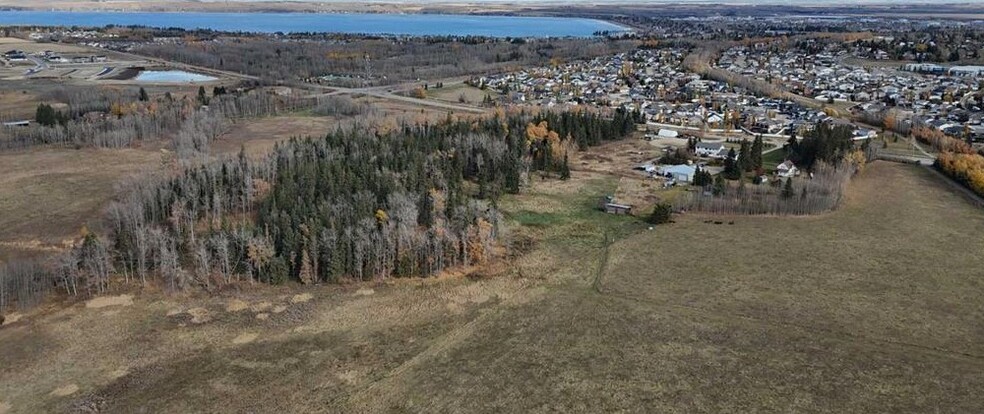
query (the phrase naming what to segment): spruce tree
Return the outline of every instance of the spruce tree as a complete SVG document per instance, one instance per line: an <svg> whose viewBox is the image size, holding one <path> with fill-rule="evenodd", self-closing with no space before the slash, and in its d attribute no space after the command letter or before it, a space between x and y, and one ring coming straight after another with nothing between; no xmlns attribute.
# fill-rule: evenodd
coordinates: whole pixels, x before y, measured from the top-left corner
<svg viewBox="0 0 984 414"><path fill-rule="evenodd" d="M731 148L728 153L724 161L724 169L723 173L724 177L730 180L734 180L739 178L739 168L737 164L735 149Z"/></svg>
<svg viewBox="0 0 984 414"><path fill-rule="evenodd" d="M209 104L209 100L205 89L204 86L200 86L199 90L198 91L197 99L200 105L207 105Z"/></svg>
<svg viewBox="0 0 984 414"><path fill-rule="evenodd" d="M568 180L571 176L571 174L568 163L568 155L565 153L562 165L561 164L560 174L560 178L563 180Z"/></svg>
<svg viewBox="0 0 984 414"><path fill-rule="evenodd" d="M792 184L792 179L787 178L784 186L781 193L781 197L784 199L790 199L795 195L795 191Z"/></svg>
<svg viewBox="0 0 984 414"><path fill-rule="evenodd" d="M753 167L752 154L751 147L747 139L743 139L741 142L737 160L737 165L739 173L744 172L748 172L752 170L754 166Z"/></svg>
<svg viewBox="0 0 984 414"><path fill-rule="evenodd" d="M715 196L723 195L725 193L727 185L724 178L722 174L719 174L715 177L712 191Z"/></svg>
<svg viewBox="0 0 984 414"><path fill-rule="evenodd" d="M659 203L654 206L654 208L652 212L647 219L647 222L650 224L656 225L668 223L671 221L672 211L670 205L665 203Z"/></svg>
<svg viewBox="0 0 984 414"><path fill-rule="evenodd" d="M418 225L428 228L432 226L434 221L433 217L434 201L429 190L425 190L423 194L421 195L418 207L418 220L417 218Z"/></svg>
<svg viewBox="0 0 984 414"><path fill-rule="evenodd" d="M751 147L751 170L757 171L763 169L763 149L764 145L762 135L757 135L754 140Z"/></svg>

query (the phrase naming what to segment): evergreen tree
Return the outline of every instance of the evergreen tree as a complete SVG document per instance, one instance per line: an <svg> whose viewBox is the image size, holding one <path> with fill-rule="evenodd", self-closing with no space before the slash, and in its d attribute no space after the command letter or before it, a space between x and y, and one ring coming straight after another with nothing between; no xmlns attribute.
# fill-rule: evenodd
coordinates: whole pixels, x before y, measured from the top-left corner
<svg viewBox="0 0 984 414"><path fill-rule="evenodd" d="M37 123L43 126L53 126L57 124L57 120L55 111L50 105L46 104L39 104L36 111L35 118Z"/></svg>
<svg viewBox="0 0 984 414"><path fill-rule="evenodd" d="M792 184L792 179L787 178L782 190L781 195L782 199L790 199L795 195L795 191Z"/></svg>
<svg viewBox="0 0 984 414"><path fill-rule="evenodd" d="M149 97L147 92L146 91L143 87L140 87L139 92L139 98L138 96L139 101L144 102L145 102L149 101Z"/></svg>
<svg viewBox="0 0 984 414"><path fill-rule="evenodd" d="M764 144L762 135L757 135L754 140L751 147L751 171L760 171L763 167L763 150Z"/></svg>
<svg viewBox="0 0 984 414"><path fill-rule="evenodd" d="M647 217L647 222L650 224L656 225L668 223L671 221L672 212L671 205L664 203L659 203L654 206L653 212Z"/></svg>
<svg viewBox="0 0 984 414"><path fill-rule="evenodd" d="M568 163L568 156L565 152L564 158L560 170L560 178L563 180L568 180L571 176L571 172Z"/></svg>
<svg viewBox="0 0 984 414"><path fill-rule="evenodd" d="M434 221L433 217L434 203L433 197L431 195L429 190L425 190L423 194L419 198L417 225L424 227L429 227L433 225Z"/></svg>
<svg viewBox="0 0 984 414"><path fill-rule="evenodd" d="M740 169L737 163L735 149L731 148L728 153L724 161L724 167L723 176L730 180L734 180L739 178L740 173Z"/></svg>
<svg viewBox="0 0 984 414"><path fill-rule="evenodd" d="M712 184L714 179L709 172L702 169L698 166L696 169L695 174L693 180L693 185L700 187L705 187Z"/></svg>
<svg viewBox="0 0 984 414"><path fill-rule="evenodd" d="M747 139L742 139L740 146L740 150L737 157L737 166L739 173L752 171L754 166L753 164L751 147Z"/></svg>
<svg viewBox="0 0 984 414"><path fill-rule="evenodd" d="M723 195L725 193L727 186L726 182L722 174L719 174L715 177L712 191L715 196Z"/></svg>
<svg viewBox="0 0 984 414"><path fill-rule="evenodd" d="M209 104L209 99L205 90L204 86L200 86L198 91L197 98L199 104L204 106Z"/></svg>

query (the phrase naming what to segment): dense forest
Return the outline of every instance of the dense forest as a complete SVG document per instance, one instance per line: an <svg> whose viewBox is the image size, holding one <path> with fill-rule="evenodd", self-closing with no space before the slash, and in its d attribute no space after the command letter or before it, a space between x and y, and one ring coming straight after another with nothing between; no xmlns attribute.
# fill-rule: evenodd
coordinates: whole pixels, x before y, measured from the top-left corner
<svg viewBox="0 0 984 414"><path fill-rule="evenodd" d="M517 67L545 65L552 61L568 61L618 53L633 49L637 45L636 41L596 39L522 39L471 37L433 37L413 38L325 35L293 35L287 38L261 37L221 37L201 42L186 42L171 44L150 44L138 47L134 52L149 56L201 66L244 73L256 76L271 84L301 81L353 87L367 84L378 85L423 79L432 79L506 71ZM369 74L366 69L366 55L371 60Z"/></svg>
<svg viewBox="0 0 984 414"><path fill-rule="evenodd" d="M501 193L517 193L533 171L564 178L568 151L623 137L635 128L637 114L618 110L609 116L586 112L499 115L481 120L448 120L435 124L403 125L387 132L362 126L333 131L320 138L293 139L277 146L269 156L255 161L245 156L187 167L172 177L132 184L108 210L109 233L103 237L88 232L74 249L43 264L15 262L0 270L0 308L11 303L29 305L42 293L56 289L73 296L105 292L114 274L126 282L155 283L174 290L190 287L208 288L241 280L275 283L291 280L307 283L384 277L427 276L451 268L484 262L494 253L501 230L496 204Z"/></svg>

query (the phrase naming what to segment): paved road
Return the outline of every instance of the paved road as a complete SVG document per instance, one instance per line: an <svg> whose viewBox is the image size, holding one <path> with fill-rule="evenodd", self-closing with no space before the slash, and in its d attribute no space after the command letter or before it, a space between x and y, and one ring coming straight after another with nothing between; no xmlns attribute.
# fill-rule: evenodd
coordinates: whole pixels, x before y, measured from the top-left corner
<svg viewBox="0 0 984 414"><path fill-rule="evenodd" d="M45 70L49 69L47 62L42 59L33 56L29 56L28 59L34 63L35 67L26 71L24 76L30 76Z"/></svg>
<svg viewBox="0 0 984 414"><path fill-rule="evenodd" d="M426 99L421 99L399 94L399 92L407 92L422 86L425 82L416 81L397 84L357 88L350 88L315 85L308 85L312 88L319 89L325 92L310 94L308 98L313 98L342 95L365 95L385 99L450 110L480 114L488 113L489 109L485 108ZM446 87L462 83L467 77L457 77L444 80L426 82L430 85L440 82Z"/></svg>

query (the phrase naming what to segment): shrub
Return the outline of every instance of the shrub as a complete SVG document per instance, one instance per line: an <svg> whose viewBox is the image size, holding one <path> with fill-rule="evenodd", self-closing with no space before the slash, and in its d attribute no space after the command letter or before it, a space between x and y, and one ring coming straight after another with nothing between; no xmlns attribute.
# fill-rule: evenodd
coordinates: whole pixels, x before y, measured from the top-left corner
<svg viewBox="0 0 984 414"><path fill-rule="evenodd" d="M647 219L647 222L651 224L656 225L668 223L671 221L672 210L670 205L665 203L659 203L654 207L653 211Z"/></svg>

